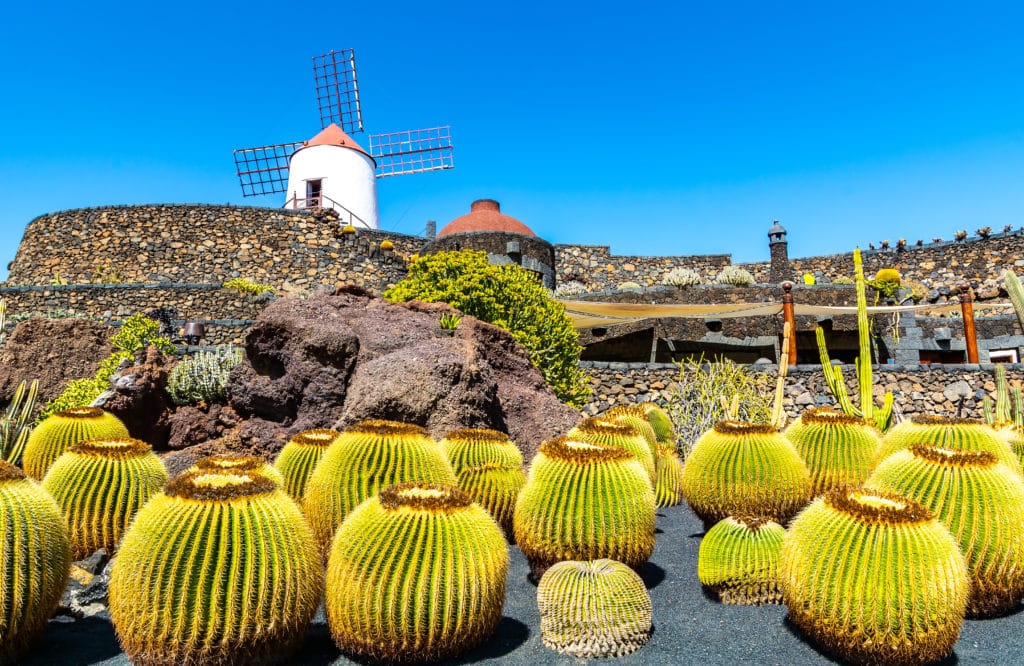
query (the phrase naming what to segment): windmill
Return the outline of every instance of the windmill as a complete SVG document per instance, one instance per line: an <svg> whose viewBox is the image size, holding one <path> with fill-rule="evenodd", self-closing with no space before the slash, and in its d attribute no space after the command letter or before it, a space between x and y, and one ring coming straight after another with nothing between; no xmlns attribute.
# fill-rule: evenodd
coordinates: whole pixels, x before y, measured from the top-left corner
<svg viewBox="0 0 1024 666"><path fill-rule="evenodd" d="M308 141L286 143L233 150L236 168L244 196L286 193L285 208L332 208L339 213L342 223L374 229L379 228L376 193L376 178L454 168L450 126L445 126L368 135L370 151L365 150L348 135L364 131L353 49L344 49L313 57L314 82L322 130Z"/></svg>

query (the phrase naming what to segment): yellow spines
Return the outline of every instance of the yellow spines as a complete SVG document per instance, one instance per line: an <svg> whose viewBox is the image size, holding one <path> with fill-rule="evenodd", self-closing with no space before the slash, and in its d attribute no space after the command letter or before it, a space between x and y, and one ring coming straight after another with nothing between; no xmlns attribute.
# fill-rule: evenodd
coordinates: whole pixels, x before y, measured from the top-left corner
<svg viewBox="0 0 1024 666"><path fill-rule="evenodd" d="M567 436L571 439L618 447L622 448L634 455L648 474L648 478L653 487L656 478L654 452L650 443L636 428L628 423L609 421L598 416L585 419L568 432Z"/></svg>
<svg viewBox="0 0 1024 666"><path fill-rule="evenodd" d="M897 452L882 462L867 480L867 487L910 497L934 512L957 540L965 556L972 585L967 611L968 617L990 617L1002 614L1016 607L1024 594L1024 482L1015 472L999 462L993 453L981 451L960 452L943 448L915 445Z"/></svg>
<svg viewBox="0 0 1024 666"><path fill-rule="evenodd" d="M809 408L784 431L785 436L792 442L810 471L814 496L839 487L862 484L872 469L882 440L872 422L831 408Z"/></svg>
<svg viewBox="0 0 1024 666"><path fill-rule="evenodd" d="M0 460L0 579L3 583L0 587L0 664L13 664L29 644L43 633L66 587L71 560L69 543L60 509L53 499L18 468Z"/></svg>
<svg viewBox="0 0 1024 666"><path fill-rule="evenodd" d="M656 478L655 485L656 507L676 506L683 501L682 488L682 474L684 465L677 452L674 445L657 444Z"/></svg>
<svg viewBox="0 0 1024 666"><path fill-rule="evenodd" d="M640 405L616 405L600 415L600 419L607 421L623 423L634 427L637 431L648 443L652 451L656 458L656 446L659 440L656 432L648 419L647 412Z"/></svg>
<svg viewBox="0 0 1024 666"><path fill-rule="evenodd" d="M673 423L669 415L659 406L652 402L645 402L638 405L644 412L647 418L655 432L657 438L660 443L676 447L676 435Z"/></svg>
<svg viewBox="0 0 1024 666"><path fill-rule="evenodd" d="M1024 426L1011 425L1004 428L999 431L1009 444L1016 455L1019 461L1024 462Z"/></svg>
<svg viewBox="0 0 1024 666"><path fill-rule="evenodd" d="M313 429L300 432L290 438L275 459L274 466L281 474L284 479L284 490L300 504L304 496L305 486L324 453L340 432L332 429Z"/></svg>
<svg viewBox="0 0 1024 666"><path fill-rule="evenodd" d="M706 533L701 542L698 554L698 577L701 583L716 593L722 602L728 604L755 605L780 602L782 597L779 585L778 567L785 529L776 522L751 516L730 516L718 522Z"/></svg>
<svg viewBox="0 0 1024 666"><path fill-rule="evenodd" d="M504 468L522 468L524 460L521 451L510 439L507 434L495 430L470 428L451 431L439 442L457 475L465 469L486 464L495 464Z"/></svg>
<svg viewBox="0 0 1024 666"><path fill-rule="evenodd" d="M556 563L544 573L538 585L537 595L542 641L549 649L581 659L624 656L637 650L647 643L652 632L652 603L642 579L626 565L609 559L598 559L591 561L564 561Z"/></svg>
<svg viewBox="0 0 1024 666"><path fill-rule="evenodd" d="M262 474L280 486L284 487L284 479L281 473L273 466L258 456L230 453L212 455L198 459L187 471L192 472L253 472Z"/></svg>
<svg viewBox="0 0 1024 666"><path fill-rule="evenodd" d="M448 433L440 442L456 474L458 487L471 496L473 500L485 508L500 525L508 537L512 539L512 521L516 499L526 481L522 453L505 433L487 429L463 429Z"/></svg>
<svg viewBox="0 0 1024 666"><path fill-rule="evenodd" d="M185 472L171 481L141 509L126 534L112 566L109 590L109 612L121 646L133 664L148 666L200 666L245 663L275 663L283 660L302 640L322 597L323 571L316 544L296 503L273 481L258 472Z"/></svg>
<svg viewBox="0 0 1024 666"><path fill-rule="evenodd" d="M389 486L354 509L339 527L330 551L327 572L326 614L337 647L351 655L389 662L434 661L459 655L485 640L493 631L502 615L508 566L508 553L504 535L489 514L465 493L450 485L413 482Z"/></svg>
<svg viewBox="0 0 1024 666"><path fill-rule="evenodd" d="M909 448L912 444L922 444L960 451L988 451L994 453L999 460L1015 471L1018 475L1022 474L1021 462L1014 453L1009 443L992 427L980 420L953 418L934 415L919 415L903 421L887 432L882 439L882 444L876 458L876 465L897 451Z"/></svg>
<svg viewBox="0 0 1024 666"><path fill-rule="evenodd" d="M78 407L54 414L39 423L31 432L23 456L23 468L28 476L36 480L42 480L50 466L71 444L89 439L102 438L126 438L131 436L124 424L114 415L94 407Z"/></svg>
<svg viewBox="0 0 1024 666"><path fill-rule="evenodd" d="M708 526L730 515L753 515L766 517L783 524L812 498L810 473L791 442L773 427L736 421L721 421L699 438L685 462L682 478L683 496L694 511Z"/></svg>
<svg viewBox="0 0 1024 666"><path fill-rule="evenodd" d="M846 488L828 492L817 499L794 519L784 538L779 569L781 585L790 620L816 642L842 658L857 663L884 664L915 664L935 662L949 654L959 635L969 592L967 566L955 540L930 510L909 498L873 491Z"/></svg>
<svg viewBox="0 0 1024 666"><path fill-rule="evenodd" d="M100 548L114 551L135 514L167 481L168 475L162 462L145 442L130 437L87 440L73 444L52 464L42 483L42 487L53 496L62 510L74 560L85 558Z"/></svg>
<svg viewBox="0 0 1024 666"><path fill-rule="evenodd" d="M350 511L383 488L396 483L411 481L457 485L457 479L441 447L421 426L385 420L371 420L356 424L339 435L324 454L306 485L303 509L325 558L329 550L334 531Z"/></svg>
<svg viewBox="0 0 1024 666"><path fill-rule="evenodd" d="M631 566L639 566L648 560L654 548L655 512L655 496L647 472L632 453L619 447L575 440L568 437L558 437L543 443L531 464L526 484L518 497L513 520L515 540L528 560L535 575L559 560L615 559Z"/></svg>

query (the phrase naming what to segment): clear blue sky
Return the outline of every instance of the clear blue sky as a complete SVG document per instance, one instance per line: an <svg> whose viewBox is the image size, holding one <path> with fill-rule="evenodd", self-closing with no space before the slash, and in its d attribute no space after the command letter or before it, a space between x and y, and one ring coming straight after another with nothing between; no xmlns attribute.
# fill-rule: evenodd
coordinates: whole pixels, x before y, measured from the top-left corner
<svg viewBox="0 0 1024 666"><path fill-rule="evenodd" d="M372 132L452 124L456 166L453 171L383 179L379 183L382 228L420 234L428 218L443 224L466 211L473 198L498 198L504 210L552 242L608 243L616 254L732 254L737 262L768 259L766 231L775 217L788 229L791 257L842 251L884 239L952 238L955 230L1024 225L1024 9L1015 2L710 3L236 2L156 3L10 3L0 24L0 279L30 219L49 211L97 205L166 202L234 203L279 206L281 197L242 198L235 174L231 149L309 138L319 130L310 56L346 46L356 49L365 125Z"/></svg>

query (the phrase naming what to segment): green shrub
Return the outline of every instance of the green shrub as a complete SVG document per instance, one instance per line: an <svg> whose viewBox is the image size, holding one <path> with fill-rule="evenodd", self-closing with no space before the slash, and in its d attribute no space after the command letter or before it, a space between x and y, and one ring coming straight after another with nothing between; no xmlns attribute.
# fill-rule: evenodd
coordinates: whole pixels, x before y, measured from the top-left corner
<svg viewBox="0 0 1024 666"><path fill-rule="evenodd" d="M274 294L274 289L271 285L260 283L241 277L236 277L228 280L222 284L222 288L227 289L232 289L242 294L258 296L267 293Z"/></svg>
<svg viewBox="0 0 1024 666"><path fill-rule="evenodd" d="M589 392L584 373L578 367L579 352L578 335L565 311L564 306L551 298L543 286L532 273L516 265L490 265L484 251L445 252L412 258L406 278L384 293L385 298L394 302L417 300L428 302L445 302L464 313L506 329L518 343L527 349L534 365L540 370L549 386L561 400L575 407L582 406Z"/></svg>
<svg viewBox="0 0 1024 666"><path fill-rule="evenodd" d="M230 371L242 361L243 355L241 350L229 345L212 352L199 352L183 360L174 367L168 380L167 390L173 401L179 405L194 404L201 401L212 402L224 399L226 395L226 385Z"/></svg>
<svg viewBox="0 0 1024 666"><path fill-rule="evenodd" d="M133 352L144 349L148 346L154 346L160 351L166 354L173 354L177 352L175 345L167 338L157 334L161 323L140 313L136 313L123 321L121 327L110 339L112 345L117 349L128 352Z"/></svg>

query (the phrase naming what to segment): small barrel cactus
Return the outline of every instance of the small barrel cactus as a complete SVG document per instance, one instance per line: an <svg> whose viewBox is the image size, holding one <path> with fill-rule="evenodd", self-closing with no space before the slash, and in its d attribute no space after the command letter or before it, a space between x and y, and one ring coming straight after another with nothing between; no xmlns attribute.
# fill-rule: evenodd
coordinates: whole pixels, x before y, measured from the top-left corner
<svg viewBox="0 0 1024 666"><path fill-rule="evenodd" d="M655 466L654 447L634 425L619 421L610 421L600 417L592 417L585 419L569 431L567 436L571 439L622 448L634 455L646 472L652 485L656 477Z"/></svg>
<svg viewBox="0 0 1024 666"><path fill-rule="evenodd" d="M652 632L652 602L643 582L637 573L622 563L607 558L588 561L563 561L555 564L545 572L538 585L537 594L542 641L549 649L581 659L625 656L645 646Z"/></svg>
<svg viewBox="0 0 1024 666"><path fill-rule="evenodd" d="M876 465L896 451L909 448L912 444L922 444L960 451L988 451L994 453L997 458L1019 474L1022 473L1021 463L1008 442L992 427L980 420L954 418L932 415L919 415L903 421L888 431L884 436L876 458Z"/></svg>
<svg viewBox="0 0 1024 666"><path fill-rule="evenodd" d="M262 474L251 472L186 472L173 479L139 511L113 561L109 590L109 612L121 646L134 665L266 663L281 662L300 644L320 603L324 575L313 537L298 507L276 483Z"/></svg>
<svg viewBox="0 0 1024 666"><path fill-rule="evenodd" d="M652 402L645 402L638 405L644 412L656 435L658 442L671 445L675 447L677 438L673 423L670 416L659 406Z"/></svg>
<svg viewBox="0 0 1024 666"><path fill-rule="evenodd" d="M778 569L785 529L776 522L752 516L730 516L715 524L703 537L698 554L698 577L701 583L715 593L724 604L756 605L780 602L782 598L778 574Z"/></svg>
<svg viewBox="0 0 1024 666"><path fill-rule="evenodd" d="M304 496L305 487L316 466L331 443L339 436L341 432L331 429L313 429L300 432L290 438L275 459L274 466L281 474L284 479L284 490L300 504Z"/></svg>
<svg viewBox="0 0 1024 666"><path fill-rule="evenodd" d="M521 467L505 467L495 463L487 463L482 465L464 468L457 476L457 486L469 495L472 499L486 509L503 530L509 540L513 539L513 521L515 506L519 494L526 483L526 474Z"/></svg>
<svg viewBox="0 0 1024 666"><path fill-rule="evenodd" d="M412 482L389 486L353 510L339 527L331 549L327 570L326 613L332 636L340 649L355 656L390 662L431 661L457 656L485 640L494 630L502 614L509 560L505 539L495 521L465 493L450 485Z"/></svg>
<svg viewBox="0 0 1024 666"><path fill-rule="evenodd" d="M167 383L167 390L175 404L182 405L223 400L226 396L226 389L228 377L232 369L241 363L243 356L242 350L231 346L211 352L200 351L179 362L172 370Z"/></svg>
<svg viewBox="0 0 1024 666"><path fill-rule="evenodd" d="M682 478L683 495L694 512L709 526L730 515L753 515L766 517L783 524L811 499L810 473L791 442L773 427L736 421L721 421L698 439L685 463Z"/></svg>
<svg viewBox="0 0 1024 666"><path fill-rule="evenodd" d="M969 594L967 566L954 538L929 509L908 498L874 491L847 488L830 491L817 499L795 519L784 537L779 570L784 602L788 607L790 620L816 642L843 659L858 663L881 664L913 664L934 662L950 654L959 635Z"/></svg>
<svg viewBox="0 0 1024 666"><path fill-rule="evenodd" d="M999 431L1009 444L1020 461L1024 462L1024 426L1013 425L1002 429Z"/></svg>
<svg viewBox="0 0 1024 666"><path fill-rule="evenodd" d="M448 433L440 442L456 475L465 469L487 464L495 464L507 468L523 468L523 457L521 451L509 438L507 434L494 430L473 428L456 430Z"/></svg>
<svg viewBox="0 0 1024 666"><path fill-rule="evenodd" d="M682 486L682 475L684 466L674 446L658 444L657 449L655 489L656 507L665 507L678 505L683 501Z"/></svg>
<svg viewBox="0 0 1024 666"><path fill-rule="evenodd" d="M303 510L325 559L335 531L349 512L383 488L396 483L411 481L457 485L457 478L440 445L421 426L385 420L371 420L355 424L336 438L323 456L306 485Z"/></svg>
<svg viewBox="0 0 1024 666"><path fill-rule="evenodd" d="M198 459L188 471L193 472L252 472L262 474L280 486L284 487L284 479L281 473L273 466L260 457L241 454L225 453L212 455Z"/></svg>
<svg viewBox="0 0 1024 666"><path fill-rule="evenodd" d="M50 466L41 486L52 495L62 510L72 549L72 557L76 560L87 557L102 547L114 551L137 511L166 484L168 476L163 464L147 443L134 438L89 439L73 444Z"/></svg>
<svg viewBox="0 0 1024 666"><path fill-rule="evenodd" d="M125 438L131 437L125 425L114 415L95 407L77 407L51 415L34 428L29 437L23 456L23 467L27 475L36 480L42 480L50 466L73 443L96 438Z"/></svg>
<svg viewBox="0 0 1024 666"><path fill-rule="evenodd" d="M870 488L902 495L914 499L933 511L958 541L965 556L972 584L967 610L968 617L990 617L1002 614L1016 607L1024 596L1024 496L1024 481L1013 471L997 460L995 454L985 451L960 451L914 444L908 449L893 454L878 466L864 485Z"/></svg>
<svg viewBox="0 0 1024 666"><path fill-rule="evenodd" d="M849 485L857 486L863 483L875 463L876 455L881 444L881 439L876 429L863 419L827 407L808 409L784 431L785 436L791 441L807 465L810 472L814 494L818 495L832 489Z"/></svg>
<svg viewBox="0 0 1024 666"><path fill-rule="evenodd" d="M64 528L64 521L60 508L50 495L26 477L22 470L4 461L0 461L0 579L4 582L0 594L0 663L14 663L27 647L46 630L48 621L56 608L66 587L71 560L69 541Z"/></svg>
<svg viewBox="0 0 1024 666"><path fill-rule="evenodd" d="M515 540L528 560L535 576L554 563L563 560L615 559L631 566L639 566L648 560L654 548L655 498L648 474L631 452L619 447L561 437L557 437L542 444L531 465L526 484L518 497L513 520Z"/></svg>

